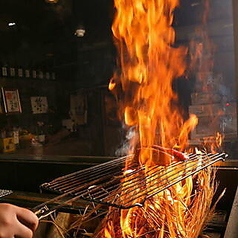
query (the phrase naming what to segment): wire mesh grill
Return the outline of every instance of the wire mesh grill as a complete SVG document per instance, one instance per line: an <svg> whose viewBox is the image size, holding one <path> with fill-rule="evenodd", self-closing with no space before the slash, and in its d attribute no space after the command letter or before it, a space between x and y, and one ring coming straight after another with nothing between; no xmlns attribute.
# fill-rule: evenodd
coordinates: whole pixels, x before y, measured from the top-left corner
<svg viewBox="0 0 238 238"><path fill-rule="evenodd" d="M122 157L96 166L60 177L48 183L41 184L41 188L55 193L62 194L56 198L58 199L67 196L71 196L70 202L80 199L116 207L123 209L127 209L136 206L142 206L147 199L155 195L190 176L195 174L220 160L224 160L227 155L224 153L208 154L204 153L202 154L188 154L186 161L175 161L168 166L151 166L149 167L140 165L133 160L133 156ZM125 162L131 166L125 168Z"/></svg>

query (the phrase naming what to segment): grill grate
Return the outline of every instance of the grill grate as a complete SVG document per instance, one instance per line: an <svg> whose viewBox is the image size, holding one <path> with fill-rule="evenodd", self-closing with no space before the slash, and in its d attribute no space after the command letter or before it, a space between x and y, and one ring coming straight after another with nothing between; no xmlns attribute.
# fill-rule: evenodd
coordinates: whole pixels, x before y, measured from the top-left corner
<svg viewBox="0 0 238 238"><path fill-rule="evenodd" d="M69 196L71 198L48 211L37 211L45 214L57 209L67 203L82 199L93 202L116 207L123 209L127 209L136 206L142 206L147 199L155 195L190 176L191 176L220 160L224 160L227 155L223 153L209 154L205 153L201 154L188 154L186 161L175 161L168 166L152 166L148 167L140 165L134 160L134 156L129 156L123 157L64 176L58 178L48 183L41 184L41 189L61 194L47 203L61 199ZM125 171L125 163L130 165ZM39 206L34 209L37 210Z"/></svg>
<svg viewBox="0 0 238 238"><path fill-rule="evenodd" d="M0 189L0 198L8 195L14 192L11 190Z"/></svg>
<svg viewBox="0 0 238 238"><path fill-rule="evenodd" d="M173 163L169 166L152 166L147 168L144 166L140 166L132 161L133 157L125 157L106 163L61 177L56 179L49 183L45 183L41 187L46 190L57 193L80 197L82 199L117 207L125 209L142 204L149 198L169 187L207 167L224 158L225 154L206 154L200 155L190 154L188 160ZM124 168L125 160L131 160L132 164L125 171Z"/></svg>

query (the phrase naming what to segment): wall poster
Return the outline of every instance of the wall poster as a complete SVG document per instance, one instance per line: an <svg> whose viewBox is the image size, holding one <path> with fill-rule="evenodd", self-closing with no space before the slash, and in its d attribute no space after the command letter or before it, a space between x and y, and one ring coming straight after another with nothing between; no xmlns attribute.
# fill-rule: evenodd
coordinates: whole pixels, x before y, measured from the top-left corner
<svg viewBox="0 0 238 238"><path fill-rule="evenodd" d="M18 89L13 89L1 88L3 100L5 112L8 113L21 113L22 111L20 100L19 93Z"/></svg>
<svg viewBox="0 0 238 238"><path fill-rule="evenodd" d="M31 101L32 113L34 114L47 113L48 111L48 104L47 97L43 96L37 96L35 97L31 97Z"/></svg>
<svg viewBox="0 0 238 238"><path fill-rule="evenodd" d="M74 94L71 94L70 97L70 116L71 120L73 120L75 124L79 125L83 125L87 123L87 97L85 93L78 93Z"/></svg>

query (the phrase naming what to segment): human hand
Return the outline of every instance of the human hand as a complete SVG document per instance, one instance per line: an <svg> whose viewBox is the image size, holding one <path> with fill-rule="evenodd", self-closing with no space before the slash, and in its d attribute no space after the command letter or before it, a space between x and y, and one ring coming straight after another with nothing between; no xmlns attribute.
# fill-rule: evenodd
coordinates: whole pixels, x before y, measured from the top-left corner
<svg viewBox="0 0 238 238"><path fill-rule="evenodd" d="M33 232L37 229L38 225L38 219L36 215L28 209L20 207L6 203L0 203L0 238L32 238L33 236Z"/></svg>

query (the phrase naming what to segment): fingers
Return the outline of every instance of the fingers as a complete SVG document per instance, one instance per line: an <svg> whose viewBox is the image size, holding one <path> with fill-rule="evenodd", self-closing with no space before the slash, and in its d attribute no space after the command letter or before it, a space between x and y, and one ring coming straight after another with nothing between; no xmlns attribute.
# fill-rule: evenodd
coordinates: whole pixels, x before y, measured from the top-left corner
<svg viewBox="0 0 238 238"><path fill-rule="evenodd" d="M27 209L23 208L19 208L16 215L17 215L17 219L24 225L30 229L34 232L37 229L38 225L39 222L37 217L34 213Z"/></svg>
<svg viewBox="0 0 238 238"><path fill-rule="evenodd" d="M16 206L9 204L0 203L0 237L11 238L32 238L33 234L36 229L38 225L38 219L36 215L34 213L27 209Z"/></svg>
<svg viewBox="0 0 238 238"><path fill-rule="evenodd" d="M33 231L29 228L18 221L18 225L15 227L14 234L14 238L32 238L33 236Z"/></svg>

